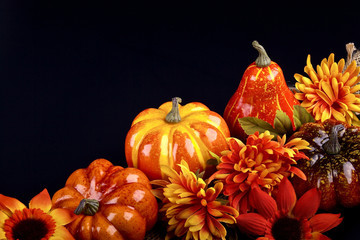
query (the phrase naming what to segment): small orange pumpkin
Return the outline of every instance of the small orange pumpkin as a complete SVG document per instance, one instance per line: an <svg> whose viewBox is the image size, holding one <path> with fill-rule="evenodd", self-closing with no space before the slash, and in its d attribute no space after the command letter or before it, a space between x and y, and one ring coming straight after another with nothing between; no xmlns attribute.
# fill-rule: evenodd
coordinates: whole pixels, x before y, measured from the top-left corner
<svg viewBox="0 0 360 240"><path fill-rule="evenodd" d="M57 191L52 198L53 208L62 208L69 209L79 216L74 221L67 225L69 232L78 240L108 239L119 240L139 240L144 239L145 232L153 227L157 220L158 206L157 202L154 196L151 192L151 186L147 177L139 169L116 166L104 159L96 159L87 168L75 170L67 180L65 187Z"/></svg>
<svg viewBox="0 0 360 240"><path fill-rule="evenodd" d="M205 170L206 166L206 161L211 158L209 151L219 155L224 150L229 149L225 138L230 137L229 130L225 121L220 115L212 111L202 103L196 102L189 103L183 106L180 105L181 99L176 97L171 102L167 102L161 105L158 109L152 108L147 109L139 113L135 118L125 140L125 149L126 159L129 167L135 167L141 170L151 179L163 179L167 177L161 172L160 165L167 165L179 172L180 169L178 165L183 159L187 162L191 171Z"/></svg>

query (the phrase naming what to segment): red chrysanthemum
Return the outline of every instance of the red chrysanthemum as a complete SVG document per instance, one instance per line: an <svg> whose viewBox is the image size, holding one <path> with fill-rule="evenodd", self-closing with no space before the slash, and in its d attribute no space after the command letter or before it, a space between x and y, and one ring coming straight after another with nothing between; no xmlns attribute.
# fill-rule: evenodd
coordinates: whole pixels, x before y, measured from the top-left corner
<svg viewBox="0 0 360 240"><path fill-rule="evenodd" d="M234 138L229 139L229 146L231 150L225 153L220 159L220 163L217 167L218 171L209 179L221 179L224 183L224 195L229 197L230 205L236 209L241 213L246 213L249 209L249 203L248 196L252 185L256 185L260 186L260 188L270 194L274 188L283 178L288 176L293 173L303 179L307 179L301 170L293 166L300 159L308 159L305 154L298 150L307 149L309 144L308 142L299 138L295 138L287 143L285 135L282 138L278 137L277 141L272 141L273 137L267 130L264 133L260 134L257 132L249 136L245 145L241 141Z"/></svg>
<svg viewBox="0 0 360 240"><path fill-rule="evenodd" d="M313 239L311 240L330 239L321 233L323 233L339 225L343 221L339 214L332 214L328 213L316 214L320 204L321 194L316 188L314 188L305 193L298 201L293 186L287 178L284 178L279 186L279 190L276 197L276 200L263 191L256 184L250 194L251 204L257 212L242 214L237 218L237 224L240 229L252 235L263 236L257 239L268 240L272 240L285 239L300 240Z"/></svg>

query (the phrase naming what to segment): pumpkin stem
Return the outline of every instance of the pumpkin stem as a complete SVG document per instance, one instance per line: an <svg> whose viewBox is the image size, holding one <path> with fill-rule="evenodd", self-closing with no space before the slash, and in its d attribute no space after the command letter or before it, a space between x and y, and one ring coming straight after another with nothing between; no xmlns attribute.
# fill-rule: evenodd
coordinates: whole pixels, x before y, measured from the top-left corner
<svg viewBox="0 0 360 240"><path fill-rule="evenodd" d="M179 111L179 103L183 102L182 101L182 99L178 97L174 97L173 99L172 97L172 107L171 111L167 114L166 119L165 117L166 122L171 123L177 123L181 121L181 117Z"/></svg>
<svg viewBox="0 0 360 240"><path fill-rule="evenodd" d="M339 153L341 149L341 147L338 138L338 133L344 129L345 128L344 125L340 124L333 126L329 135L329 140L323 144L323 148L327 154L329 154L334 155Z"/></svg>
<svg viewBox="0 0 360 240"><path fill-rule="evenodd" d="M83 214L89 216L93 216L98 211L99 207L99 201L95 199L82 199L79 204L77 208L75 209L74 213L77 215Z"/></svg>
<svg viewBox="0 0 360 240"><path fill-rule="evenodd" d="M258 67L266 67L270 65L271 64L271 60L267 54L263 46L258 43L256 40L252 42L252 46L258 51L259 55L255 62Z"/></svg>

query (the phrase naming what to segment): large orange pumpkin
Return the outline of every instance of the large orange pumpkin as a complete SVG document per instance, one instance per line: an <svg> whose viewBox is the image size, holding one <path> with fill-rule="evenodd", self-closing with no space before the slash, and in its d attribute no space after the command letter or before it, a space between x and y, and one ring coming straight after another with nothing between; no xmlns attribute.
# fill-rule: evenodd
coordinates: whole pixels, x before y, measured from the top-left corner
<svg viewBox="0 0 360 240"><path fill-rule="evenodd" d="M161 105L158 109L152 108L147 109L141 112L136 116L126 137L125 146L126 159L129 166L138 168L144 172L151 179L161 179L165 177L160 168L161 165L167 165L179 172L179 166L176 166L183 160L187 161L191 171L204 170L206 167L206 161L211 158L209 151L219 155L221 151L228 149L226 138L230 136L229 130L225 121L220 115L212 111L202 103L196 102L189 103L183 106L179 104L181 98L173 98L171 102L167 102Z"/></svg>
<svg viewBox="0 0 360 240"><path fill-rule="evenodd" d="M77 240L97 240L101 239L124 240L139 240L144 239L145 232L153 227L157 220L158 205L154 196L151 192L151 186L147 177L139 169L131 168L124 168L120 166L115 166L105 159L97 159L90 164L87 168L77 170L71 174L66 183L65 187L55 193L52 200L54 208L65 208L75 212L79 216L66 227Z"/></svg>

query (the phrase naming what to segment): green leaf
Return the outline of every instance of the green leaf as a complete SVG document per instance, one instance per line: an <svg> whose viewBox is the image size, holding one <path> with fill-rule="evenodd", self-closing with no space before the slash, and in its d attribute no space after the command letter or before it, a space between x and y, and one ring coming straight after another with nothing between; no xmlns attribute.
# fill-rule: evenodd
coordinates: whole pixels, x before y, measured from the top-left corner
<svg viewBox="0 0 360 240"><path fill-rule="evenodd" d="M278 132L279 134L283 135L285 134L293 131L292 124L291 120L290 119L286 113L280 110L276 110L276 115L274 119L274 127Z"/></svg>
<svg viewBox="0 0 360 240"><path fill-rule="evenodd" d="M209 153L212 157L212 159L209 159L207 165L216 165L220 163L221 162L220 160L220 156L219 156L213 152L211 151L209 151ZM216 162L212 161L215 159L217 162L217 164L213 164Z"/></svg>
<svg viewBox="0 0 360 240"><path fill-rule="evenodd" d="M311 114L303 107L299 105L295 105L294 108L293 114L294 122L296 129L300 128L304 123L313 122L315 121Z"/></svg>
<svg viewBox="0 0 360 240"><path fill-rule="evenodd" d="M262 133L266 131L267 129L270 133L270 134L275 136L276 138L279 134L278 130L273 128L272 125L265 121L255 117L245 117L243 118L239 118L238 120L241 125L241 126L246 134L249 135L253 134L258 131L258 132Z"/></svg>

